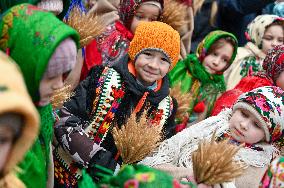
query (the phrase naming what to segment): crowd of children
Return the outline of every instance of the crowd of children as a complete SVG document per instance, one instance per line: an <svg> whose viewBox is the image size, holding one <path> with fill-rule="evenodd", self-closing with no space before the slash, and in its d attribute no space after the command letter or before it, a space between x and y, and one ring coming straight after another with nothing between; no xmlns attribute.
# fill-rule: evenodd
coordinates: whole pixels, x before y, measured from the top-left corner
<svg viewBox="0 0 284 188"><path fill-rule="evenodd" d="M168 24L164 23L164 10L175 12L174 8L166 9L168 1L160 0L112 0L108 1L76 0L6 0L0 2L0 151L0 188L103 187L211 187L238 187L242 188L267 187L280 187L284 186L283 171L284 96L284 20L280 15L259 15L248 25L245 33L248 43L243 47L239 46L237 37L228 31L216 30L209 32L199 44L195 53L184 55L191 48L183 44L185 36ZM227 139L229 145L240 147L231 161L244 164L246 168L239 176L213 185L198 181L193 161L193 156L202 140L210 140L213 135L217 144ZM137 123L145 117L147 125L161 127L162 137L155 150L145 154L144 159L136 164L127 164L124 160L124 151L120 151L112 129L120 129L126 136L125 126L134 113ZM77 17L84 16L88 11L94 14L98 13L106 25L102 33L92 38L84 47L80 42L80 37L84 37L80 28L67 25L66 19L78 5L81 12ZM204 2L173 0L188 7L180 10L197 12L196 5L200 9ZM181 117L175 116L184 106L172 91L176 88L184 95L189 96ZM186 23L187 33L192 34L191 23ZM133 155L137 153L134 146L127 153ZM131 133L129 143L133 142L132 138L141 133ZM191 35L187 37L186 44L190 44ZM79 80L80 76L79 85L69 80ZM54 105L54 97L57 102L64 105ZM193 12L187 12L183 15L191 16ZM277 1L277 12L281 3ZM218 1L214 1L214 5L218 6Z"/></svg>

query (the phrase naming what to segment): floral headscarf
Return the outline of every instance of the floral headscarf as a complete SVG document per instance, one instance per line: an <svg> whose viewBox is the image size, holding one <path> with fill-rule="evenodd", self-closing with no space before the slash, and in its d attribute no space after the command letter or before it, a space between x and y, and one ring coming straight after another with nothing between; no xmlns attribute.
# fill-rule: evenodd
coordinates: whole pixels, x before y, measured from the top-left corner
<svg viewBox="0 0 284 188"><path fill-rule="evenodd" d="M164 0L120 0L119 11L120 20L128 27L130 27L131 22L134 15L136 9L143 3L148 1L152 1L160 3L162 11L161 9L161 14L164 6Z"/></svg>
<svg viewBox="0 0 284 188"><path fill-rule="evenodd" d="M269 51L264 61L262 66L267 76L273 80L275 83L282 71L283 73L284 69L284 45L280 45L273 48L273 49Z"/></svg>
<svg viewBox="0 0 284 188"><path fill-rule="evenodd" d="M259 15L249 24L245 33L246 39L254 44L260 49L262 48L262 39L264 34L267 27L268 26L276 21L281 20L283 20L284 22L284 19L278 16L274 15Z"/></svg>
<svg viewBox="0 0 284 188"><path fill-rule="evenodd" d="M249 92L242 94L238 99L236 103L233 107L234 110L239 109L245 109L250 111L261 123L260 127L264 130L265 134L266 141L270 143L277 141L283 135L284 125L284 92L281 88L274 86L266 86L264 87L257 88Z"/></svg>

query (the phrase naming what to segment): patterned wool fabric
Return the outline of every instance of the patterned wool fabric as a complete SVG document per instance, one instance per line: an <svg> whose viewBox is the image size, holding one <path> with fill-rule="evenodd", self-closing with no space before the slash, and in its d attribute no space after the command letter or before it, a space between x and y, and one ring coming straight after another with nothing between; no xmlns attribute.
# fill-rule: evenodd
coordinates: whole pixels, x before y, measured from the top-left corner
<svg viewBox="0 0 284 188"><path fill-rule="evenodd" d="M279 20L283 20L284 22L284 19L278 16L274 15L259 15L249 24L245 33L246 37L248 41L253 43L254 44L260 49L262 48L262 39L264 34L267 27L268 26L274 22Z"/></svg>
<svg viewBox="0 0 284 188"><path fill-rule="evenodd" d="M280 45L273 48L273 49L269 51L264 61L262 66L268 77L272 79L274 82L275 83L280 74L284 71L284 45Z"/></svg>
<svg viewBox="0 0 284 188"><path fill-rule="evenodd" d="M284 157L280 157L272 161L271 165L270 166L264 175L260 184L259 188L279 188L284 187Z"/></svg>
<svg viewBox="0 0 284 188"><path fill-rule="evenodd" d="M158 2L160 4L161 10L161 14L164 7L164 0L120 0L120 2L119 15L122 22L128 27L130 27L131 22L135 13L135 11L142 3L150 1L154 2Z"/></svg>
<svg viewBox="0 0 284 188"><path fill-rule="evenodd" d="M283 134L284 126L284 92L281 88L274 86L267 86L263 87L259 87L249 92L242 94L238 99L236 103L233 107L233 110L240 109L244 109L248 110L258 119L261 124L260 126L265 132L266 141L270 143L277 141Z"/></svg>
<svg viewBox="0 0 284 188"><path fill-rule="evenodd" d="M208 51L212 45L213 44L218 40L222 38L224 38L228 37L232 39L235 42L233 54L231 58L229 63L231 64L235 58L237 53L238 43L237 38L232 34L231 33L219 30L218 30L210 32L207 36L206 34L206 36L199 44L197 48L196 54L200 61L201 62L203 62L204 59L208 52Z"/></svg>
<svg viewBox="0 0 284 188"><path fill-rule="evenodd" d="M104 187L107 188L118 187L131 188L129 187L138 188L149 188L153 187L174 188L196 188L196 185L190 182L183 183L183 184L166 173L144 165L127 165L122 167L122 168L116 176L110 177L105 176L100 184Z"/></svg>
<svg viewBox="0 0 284 188"><path fill-rule="evenodd" d="M138 25L133 39L130 44L129 51L130 60L135 61L139 54L146 50L156 50L164 53L166 57L170 60L172 69L175 66L178 60L180 52L180 37L179 33L170 26L164 23L155 21L153 22L142 22Z"/></svg>

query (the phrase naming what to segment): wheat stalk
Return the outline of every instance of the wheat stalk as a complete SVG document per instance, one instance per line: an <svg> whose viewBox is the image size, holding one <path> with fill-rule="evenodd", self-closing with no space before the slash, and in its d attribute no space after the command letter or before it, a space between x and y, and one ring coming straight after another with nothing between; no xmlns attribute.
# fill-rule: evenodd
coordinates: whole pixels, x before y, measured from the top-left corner
<svg viewBox="0 0 284 188"><path fill-rule="evenodd" d="M177 84L170 89L170 96L171 96L177 100L178 106L177 111L175 117L179 119L183 119L184 117L187 113L188 107L189 109L190 102L192 99L192 94L188 92L189 93L182 93L180 87L181 89L181 83Z"/></svg>
<svg viewBox="0 0 284 188"><path fill-rule="evenodd" d="M75 95L75 93L71 91L71 85L65 85L65 86L59 89L55 90L53 94L50 98L50 99L53 109L57 109L62 107L64 102L68 101L71 97Z"/></svg>
<svg viewBox="0 0 284 188"><path fill-rule="evenodd" d="M180 28L188 23L187 19L186 21L187 11L187 6L182 3L178 2L175 0L165 0L164 4L164 8L162 16L164 22L168 24L174 28L176 30L180 30Z"/></svg>
<svg viewBox="0 0 284 188"><path fill-rule="evenodd" d="M219 142L215 142L214 137L215 139L215 132L210 141L203 140L200 142L197 150L193 152L192 157L194 176L198 184L199 183L203 183L209 185L213 185L231 181L235 178L241 175L246 167L245 163L238 162L233 160L234 155L238 152L241 146L236 146L228 143L228 140L224 140Z"/></svg>
<svg viewBox="0 0 284 188"><path fill-rule="evenodd" d="M145 110L138 121L135 113L132 113L126 124L122 126L120 130L117 126L114 127L112 132L115 143L118 150L122 159L125 164L132 164L141 160L153 151L159 144L162 138L162 126L156 125L151 124L147 119Z"/></svg>
<svg viewBox="0 0 284 188"><path fill-rule="evenodd" d="M80 46L83 47L90 43L94 38L101 34L105 30L106 26L104 20L99 16L89 13L83 13L78 7L74 7L70 13L70 14L67 20L64 20L64 22L73 28L79 33L80 37Z"/></svg>

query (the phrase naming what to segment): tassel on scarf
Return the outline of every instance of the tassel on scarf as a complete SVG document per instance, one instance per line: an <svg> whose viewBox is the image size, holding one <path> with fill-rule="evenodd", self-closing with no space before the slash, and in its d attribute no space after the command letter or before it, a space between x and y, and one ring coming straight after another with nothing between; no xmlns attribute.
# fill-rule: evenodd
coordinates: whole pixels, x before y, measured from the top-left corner
<svg viewBox="0 0 284 188"><path fill-rule="evenodd" d="M149 93L150 92L145 92L142 97L139 101L137 105L134 110L134 113L136 113L140 111L144 104L147 97Z"/></svg>

